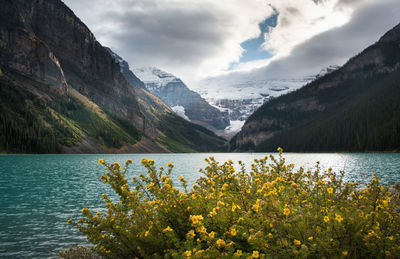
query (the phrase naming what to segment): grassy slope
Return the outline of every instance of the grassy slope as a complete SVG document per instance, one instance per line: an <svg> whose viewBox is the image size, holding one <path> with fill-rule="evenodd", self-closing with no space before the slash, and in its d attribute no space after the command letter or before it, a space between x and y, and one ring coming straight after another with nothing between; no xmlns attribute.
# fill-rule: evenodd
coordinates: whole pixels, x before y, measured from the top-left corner
<svg viewBox="0 0 400 259"><path fill-rule="evenodd" d="M135 144L141 137L141 133L127 121L111 113L106 113L100 108L83 97L73 92L67 95L59 93L49 86L14 75L7 76L3 74L0 80L0 119L2 123L0 130L0 151L8 153L57 153L62 152L62 146L74 146L83 140L83 133L87 134L100 144L109 147L119 148L125 143Z"/></svg>

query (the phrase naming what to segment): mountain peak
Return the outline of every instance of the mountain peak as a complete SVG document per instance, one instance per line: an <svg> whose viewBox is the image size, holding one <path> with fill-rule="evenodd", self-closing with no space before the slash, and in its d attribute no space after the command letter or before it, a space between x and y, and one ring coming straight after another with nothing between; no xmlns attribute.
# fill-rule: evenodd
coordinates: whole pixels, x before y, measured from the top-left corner
<svg viewBox="0 0 400 259"><path fill-rule="evenodd" d="M142 81L146 84L147 83L152 83L152 87L159 88L166 86L168 83L175 82L183 82L179 78L170 73L164 71L155 67L139 67L141 68L136 68L132 69L133 73Z"/></svg>

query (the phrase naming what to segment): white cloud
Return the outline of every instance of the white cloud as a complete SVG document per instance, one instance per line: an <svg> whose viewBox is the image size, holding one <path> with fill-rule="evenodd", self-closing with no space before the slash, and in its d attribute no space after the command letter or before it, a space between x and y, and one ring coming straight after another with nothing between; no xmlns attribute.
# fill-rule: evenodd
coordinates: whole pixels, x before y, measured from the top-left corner
<svg viewBox="0 0 400 259"><path fill-rule="evenodd" d="M271 53L275 53L273 57L268 59L253 61L237 64L233 70L249 70L258 68L269 65L273 61L278 60L291 54L292 50L297 46L305 42L315 36L319 34L344 25L350 21L353 13L361 5L369 2L372 0L321 0L316 2L311 0L269 0L268 3L275 9L278 14L277 26L270 28L269 32L264 34L264 40L263 48Z"/></svg>
<svg viewBox="0 0 400 259"><path fill-rule="evenodd" d="M287 56L294 47L320 33L326 31L335 27L339 27L348 22L353 11L353 7L341 8L335 8L339 0L322 1L318 3L308 0L297 0L295 1L285 0L286 1L278 0L270 3L279 11L277 26L268 33L265 34L265 40L264 47L268 50L272 51L279 56Z"/></svg>
<svg viewBox="0 0 400 259"><path fill-rule="evenodd" d="M299 56L295 49L306 44L318 47L313 39L329 31L334 31L351 23L358 10L370 5L383 6L388 2L393 3L399 0L253 0L246 1L240 0L118 0L111 1L99 0L85 1L77 0L63 0L85 22L102 44L108 46L129 62L132 67L147 66L155 66L179 76L190 86L201 78L225 72L232 62L238 62L243 52L240 44L249 39L257 37L260 33L258 25L273 13L272 5L279 13L277 26L264 36L266 40L263 47L276 54L272 59L239 63L235 68L241 70L249 70L271 64L275 68L270 70L284 72L276 68L291 56ZM341 60L349 55L348 46L339 44L330 51L337 54L343 49L346 54L335 56L334 61ZM386 20L391 17L398 17L398 14L388 14L384 12L375 14L369 19ZM318 66L323 66L330 57L321 53L325 60ZM310 58L304 54L302 61L298 57L295 62L303 62ZM356 38L354 46L360 51L361 43L357 45Z"/></svg>
<svg viewBox="0 0 400 259"><path fill-rule="evenodd" d="M378 40L381 36L400 22L399 14L400 12L400 1L396 0L364 1L359 0L356 4L362 4L353 11L351 19L343 26L334 28L318 34L292 48L290 55L269 60L269 64L265 66L261 66L262 60L257 64L252 64L258 68L245 71L237 71L212 78L199 83L203 87L207 87L207 85L213 85L209 82L225 83L226 92L232 91L232 82L239 84L247 81L268 80L297 79L314 75L323 68L330 65L342 65L351 57L357 54ZM338 2L335 8L341 8L344 6L348 8L350 1L347 0ZM244 63L241 67L245 67Z"/></svg>

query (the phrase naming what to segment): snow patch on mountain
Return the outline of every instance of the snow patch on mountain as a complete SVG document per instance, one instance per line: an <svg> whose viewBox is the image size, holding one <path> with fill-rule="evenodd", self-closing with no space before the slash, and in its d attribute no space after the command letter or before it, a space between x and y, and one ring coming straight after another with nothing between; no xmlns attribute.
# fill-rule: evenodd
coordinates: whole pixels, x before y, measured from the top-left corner
<svg viewBox="0 0 400 259"><path fill-rule="evenodd" d="M156 91L170 83L178 82L182 82L181 79L180 79L175 76L171 74L154 67L143 67L141 68L135 68L132 70L135 75L143 82L144 82L146 86L151 92Z"/></svg>
<svg viewBox="0 0 400 259"><path fill-rule="evenodd" d="M230 121L231 124L225 129L226 133L236 132L240 131L240 130L243 126L245 122L246 121L235 120L237 121Z"/></svg>
<svg viewBox="0 0 400 259"><path fill-rule="evenodd" d="M176 113L179 116L183 118L188 121L190 121L190 119L186 116L185 112L185 108L182 106L173 106L175 107L171 107L172 111Z"/></svg>
<svg viewBox="0 0 400 259"><path fill-rule="evenodd" d="M338 69L339 68L341 67L336 65L335 65L331 65L327 67L322 69L321 70L315 77L316 79L326 75L327 74L331 73Z"/></svg>

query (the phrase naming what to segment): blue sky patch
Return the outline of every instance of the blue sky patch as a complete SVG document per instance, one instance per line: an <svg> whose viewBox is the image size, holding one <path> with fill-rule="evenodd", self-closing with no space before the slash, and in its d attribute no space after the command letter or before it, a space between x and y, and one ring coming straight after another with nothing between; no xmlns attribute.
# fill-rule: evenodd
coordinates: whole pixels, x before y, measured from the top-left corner
<svg viewBox="0 0 400 259"><path fill-rule="evenodd" d="M260 35L256 38L248 40L242 43L241 42L241 47L246 50L245 51L239 61L239 63L246 62L263 59L269 58L273 56L272 54L265 50L261 47L264 42L264 33L265 33L269 31L269 26L274 27L277 25L277 21L278 13L275 13L275 14L268 18L266 20L259 24L260 31L261 31Z"/></svg>

